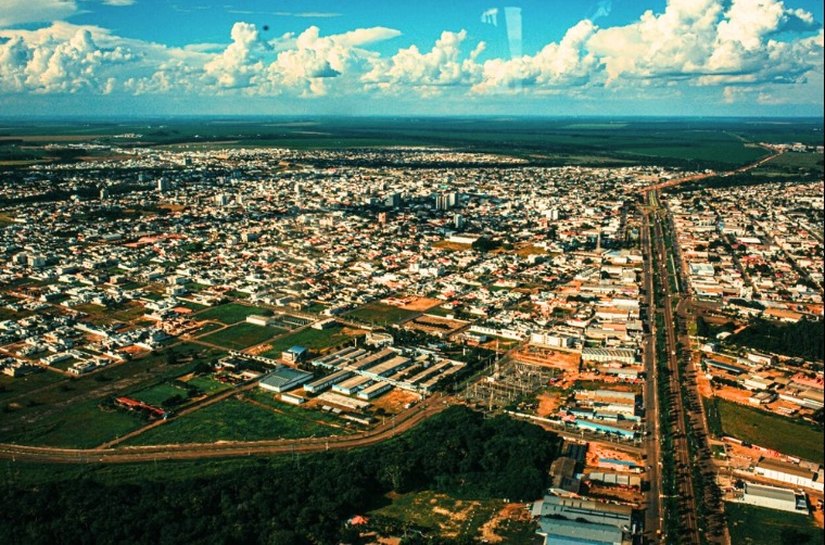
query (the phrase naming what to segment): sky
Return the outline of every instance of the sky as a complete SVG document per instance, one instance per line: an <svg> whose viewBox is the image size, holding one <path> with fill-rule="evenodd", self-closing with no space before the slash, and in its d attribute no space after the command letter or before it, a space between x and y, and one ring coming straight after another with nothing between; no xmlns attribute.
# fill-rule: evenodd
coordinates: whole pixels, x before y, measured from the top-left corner
<svg viewBox="0 0 825 545"><path fill-rule="evenodd" d="M517 1L429 0L0 0L0 116L298 115L454 115L617 116L621 115L726 116L823 116L823 9L821 0L521 0Z"/></svg>

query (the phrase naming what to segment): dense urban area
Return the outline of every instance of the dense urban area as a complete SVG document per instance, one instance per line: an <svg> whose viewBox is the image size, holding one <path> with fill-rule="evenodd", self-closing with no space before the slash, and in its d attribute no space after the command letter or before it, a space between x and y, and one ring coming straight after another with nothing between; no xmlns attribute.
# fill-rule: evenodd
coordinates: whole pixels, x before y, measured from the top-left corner
<svg viewBox="0 0 825 545"><path fill-rule="evenodd" d="M202 142L140 145L142 135L129 132L106 138L41 138L12 144L39 146L36 157L7 162L0 176L0 468L3 474L2 543L256 543L467 544L471 543L623 545L649 543L785 545L821 542L823 535L823 284L823 146L789 140L751 143L752 157L726 166L657 161L555 165L526 154L415 145L311 149Z"/></svg>

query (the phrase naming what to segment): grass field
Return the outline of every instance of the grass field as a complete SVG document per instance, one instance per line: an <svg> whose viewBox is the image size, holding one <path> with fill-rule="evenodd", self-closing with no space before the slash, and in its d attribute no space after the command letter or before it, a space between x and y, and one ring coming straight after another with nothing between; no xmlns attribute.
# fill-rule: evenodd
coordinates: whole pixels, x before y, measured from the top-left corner
<svg viewBox="0 0 825 545"><path fill-rule="evenodd" d="M0 442L12 441L16 442L71 447L87 447L99 444L140 426L144 422L135 415L124 412L104 412L97 405L108 397L138 391L190 372L198 363L216 360L223 352L197 345L182 343L174 347L177 364L170 364L165 351L109 367L97 373L74 379L64 378L51 371L0 383L6 386L6 392L0 394Z"/></svg>
<svg viewBox="0 0 825 545"><path fill-rule="evenodd" d="M222 330L211 333L200 338L200 340L230 349L241 350L263 342L279 334L285 332L281 329L260 326L248 323L239 323Z"/></svg>
<svg viewBox="0 0 825 545"><path fill-rule="evenodd" d="M369 303L347 314L348 318L368 323L379 324L394 324L399 323L420 313L380 303Z"/></svg>
<svg viewBox="0 0 825 545"><path fill-rule="evenodd" d="M303 419L273 411L246 401L230 398L161 425L131 439L130 444L166 444L177 443L227 441L245 441L280 438L294 438L335 434L338 430Z"/></svg>
<svg viewBox="0 0 825 545"><path fill-rule="evenodd" d="M807 516L736 503L726 503L725 508L732 543L736 545L818 545L823 543L823 530L815 526L811 518Z"/></svg>
<svg viewBox="0 0 825 545"><path fill-rule="evenodd" d="M350 342L353 338L343 333L343 329L339 324L333 327L325 330L319 330L311 328L307 328L297 332L275 339L271 344L271 348L263 355L273 358L279 358L282 352L295 345L303 346L313 351L318 351Z"/></svg>
<svg viewBox="0 0 825 545"><path fill-rule="evenodd" d="M723 433L733 436L739 439L784 453L821 463L825 460L823 443L824 433L815 429L811 426L796 422L784 417L778 416L723 400L718 400L718 407Z"/></svg>
<svg viewBox="0 0 825 545"><path fill-rule="evenodd" d="M98 407L99 400L86 400L73 403L51 414L50 418L43 418L16 428L13 432L0 434L0 440L33 445L85 448L93 447L145 425L146 422L134 414L116 410L104 410Z"/></svg>
<svg viewBox="0 0 825 545"><path fill-rule="evenodd" d="M325 434L344 434L351 433L353 430L345 426L352 425L332 414L302 407L291 405L277 400L273 394L260 390L254 390L244 394L244 397L272 408L276 411L283 414L299 420L303 420L326 427L333 428Z"/></svg>
<svg viewBox="0 0 825 545"><path fill-rule="evenodd" d="M175 386L169 383L161 383L128 395L130 397L156 407L162 407L165 401L176 396L186 397L187 393L184 389Z"/></svg>
<svg viewBox="0 0 825 545"><path fill-rule="evenodd" d="M230 303L222 305L216 306L202 312L197 313L194 317L200 320L216 320L228 325L236 323L245 320L247 316L261 314L263 309L251 306L244 305L236 303Z"/></svg>
<svg viewBox="0 0 825 545"><path fill-rule="evenodd" d="M196 376L186 383L197 388L206 394L210 394L228 389L232 386L213 379L208 376Z"/></svg>

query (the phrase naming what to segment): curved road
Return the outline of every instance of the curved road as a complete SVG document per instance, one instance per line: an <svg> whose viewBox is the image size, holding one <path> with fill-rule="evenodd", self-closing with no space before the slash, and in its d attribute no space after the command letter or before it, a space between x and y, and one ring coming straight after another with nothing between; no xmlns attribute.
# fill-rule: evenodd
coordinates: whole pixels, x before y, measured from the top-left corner
<svg viewBox="0 0 825 545"><path fill-rule="evenodd" d="M26 462L87 464L94 463L127 463L166 460L183 460L294 453L308 453L365 447L385 441L412 428L421 422L439 413L451 405L449 399L436 396L425 401L370 431L358 435L245 442L222 442L199 444L184 444L84 449L42 447L8 444L0 444L0 458Z"/></svg>

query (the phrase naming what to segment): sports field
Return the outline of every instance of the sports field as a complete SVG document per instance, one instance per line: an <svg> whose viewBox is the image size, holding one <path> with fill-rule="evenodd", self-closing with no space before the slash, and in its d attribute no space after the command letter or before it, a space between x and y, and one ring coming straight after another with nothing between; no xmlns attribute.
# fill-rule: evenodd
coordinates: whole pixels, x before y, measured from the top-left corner
<svg viewBox="0 0 825 545"><path fill-rule="evenodd" d="M284 333L284 330L276 328L268 327L247 323L239 323L227 328L211 333L200 338L200 340L232 350L242 350L249 347L263 342L274 337L279 334Z"/></svg>
<svg viewBox="0 0 825 545"><path fill-rule="evenodd" d="M200 320L215 320L227 324L233 324L245 320L249 315L262 314L263 309L252 306L249 306L236 303L229 303L217 306L196 314L194 318Z"/></svg>

